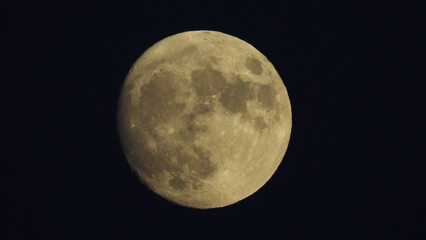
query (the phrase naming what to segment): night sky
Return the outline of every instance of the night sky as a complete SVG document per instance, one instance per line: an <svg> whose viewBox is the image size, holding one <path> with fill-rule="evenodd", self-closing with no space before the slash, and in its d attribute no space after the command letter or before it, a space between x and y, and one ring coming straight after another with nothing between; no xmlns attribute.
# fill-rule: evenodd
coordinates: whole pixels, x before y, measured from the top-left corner
<svg viewBox="0 0 426 240"><path fill-rule="evenodd" d="M2 4L3 63L4 85L2 92L3 119L2 136L6 141L2 148L3 163L1 209L2 221L0 235L6 239L160 239L334 239L425 239L425 213L421 211L426 193L424 171L417 166L421 158L413 152L424 151L424 138L409 145L414 151L400 149L409 141L401 136L406 131L399 127L407 117L414 119L409 125L416 125L422 112L411 115L397 113L407 106L397 99L402 96L402 86L415 77L415 65L407 64L420 54L413 45L421 43L419 36L421 11L414 5L367 4L345 1L227 1L178 1L149 4L143 1L100 1L96 4L56 1L50 3L12 1ZM131 170L124 155L117 135L116 120L117 104L120 88L131 66L146 49L165 37L189 30L215 30L235 36L253 45L271 61L286 85L292 106L293 125L289 147L282 163L268 183L253 195L238 203L221 209L197 210L174 205L146 189ZM416 94L422 85L410 84L409 101L424 102ZM425 134L423 127L417 129L416 134ZM403 65L394 65L394 59L399 59Z"/></svg>

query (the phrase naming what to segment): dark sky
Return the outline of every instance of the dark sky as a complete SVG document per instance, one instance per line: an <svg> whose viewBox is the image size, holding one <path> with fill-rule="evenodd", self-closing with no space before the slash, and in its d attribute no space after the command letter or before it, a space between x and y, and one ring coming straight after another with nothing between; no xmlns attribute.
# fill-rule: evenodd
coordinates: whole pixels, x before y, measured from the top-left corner
<svg viewBox="0 0 426 240"><path fill-rule="evenodd" d="M408 116L397 112L406 107L400 100L402 86L415 76L414 65L406 64L421 53L412 46L421 42L419 36L421 11L414 5L397 5L340 1L222 1L178 1L149 4L142 1L120 2L100 1L96 4L57 1L50 3L17 1L2 4L3 43L5 87L2 91L2 105L5 113L2 135L7 141L3 151L6 174L2 174L2 217L5 221L0 232L7 239L19 239L25 236L37 239L200 239L227 237L238 239L379 239L424 239L425 213L420 211L425 202L424 172L416 165L420 159L411 151L403 152L400 147L408 141L401 136L406 131L399 127ZM235 205L215 210L195 210L171 204L146 189L132 172L123 154L116 131L116 108L120 88L132 64L151 45L167 36L189 30L216 30L238 37L252 44L272 62L286 85L292 105L293 127L289 147L282 164L268 183L255 194ZM416 94L420 85L411 84L408 100L423 102ZM424 151L424 139L409 145L416 151ZM421 113L411 115L414 126ZM394 59L402 60L400 65L394 65ZM424 133L424 128L418 128L419 133Z"/></svg>

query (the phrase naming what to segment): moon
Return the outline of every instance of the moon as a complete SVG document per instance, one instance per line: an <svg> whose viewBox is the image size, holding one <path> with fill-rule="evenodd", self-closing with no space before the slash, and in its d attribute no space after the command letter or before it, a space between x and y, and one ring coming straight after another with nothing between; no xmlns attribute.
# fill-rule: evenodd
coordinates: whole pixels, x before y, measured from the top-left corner
<svg viewBox="0 0 426 240"><path fill-rule="evenodd" d="M218 208L233 204L253 194L270 179L280 164L288 147L292 125L290 100L282 80L274 67L266 57L249 43L230 35L215 31L189 31L167 37L153 45L136 61L127 76L121 90L118 107L118 132L125 155L131 168L148 188L164 198L181 206L200 209Z"/></svg>

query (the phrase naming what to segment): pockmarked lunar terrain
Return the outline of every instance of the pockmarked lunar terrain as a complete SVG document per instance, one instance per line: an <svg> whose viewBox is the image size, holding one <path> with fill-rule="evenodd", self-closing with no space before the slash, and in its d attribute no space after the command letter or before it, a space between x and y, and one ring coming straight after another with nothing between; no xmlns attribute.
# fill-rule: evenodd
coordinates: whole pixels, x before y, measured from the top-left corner
<svg viewBox="0 0 426 240"><path fill-rule="evenodd" d="M281 162L288 146L292 124L290 103L287 91L278 73L265 56L247 42L226 34L214 31L188 31L165 38L148 49L136 62L131 69L122 88L118 108L118 131L126 157L131 167L143 183L153 191L168 200L183 206L201 209L224 207L248 197L264 185L272 176Z"/></svg>

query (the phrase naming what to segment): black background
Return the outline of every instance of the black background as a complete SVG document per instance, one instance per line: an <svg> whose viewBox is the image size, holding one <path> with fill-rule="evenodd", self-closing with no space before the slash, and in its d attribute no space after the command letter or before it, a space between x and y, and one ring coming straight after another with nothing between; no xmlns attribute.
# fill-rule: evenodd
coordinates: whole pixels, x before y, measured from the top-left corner
<svg viewBox="0 0 426 240"><path fill-rule="evenodd" d="M6 84L2 91L2 105L5 113L2 134L6 141L2 148L5 172L2 176L2 235L7 239L19 239L25 236L31 239L203 239L213 238L256 239L424 239L425 215L422 209L425 202L424 171L417 165L423 160L418 153L424 151L424 138L417 140L424 132L420 118L424 110L405 115L399 112L413 107L402 100L423 104L421 82L414 70L423 63L413 60L421 55L420 47L425 41L419 35L421 10L415 4L367 3L344 1L223 1L180 1L151 3L142 1L121 2L101 1L97 3L18 1L1 4L3 31L3 79ZM116 131L116 109L120 88L132 64L150 46L167 36L189 30L216 30L238 37L250 43L270 59L281 76L288 90L292 106L293 126L290 144L282 164L268 183L255 194L234 205L215 210L195 210L171 204L146 189L131 171L123 154ZM412 138L403 138L407 118L416 130Z"/></svg>

